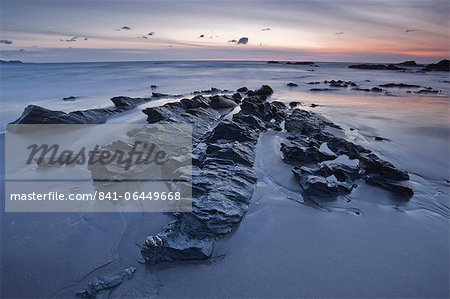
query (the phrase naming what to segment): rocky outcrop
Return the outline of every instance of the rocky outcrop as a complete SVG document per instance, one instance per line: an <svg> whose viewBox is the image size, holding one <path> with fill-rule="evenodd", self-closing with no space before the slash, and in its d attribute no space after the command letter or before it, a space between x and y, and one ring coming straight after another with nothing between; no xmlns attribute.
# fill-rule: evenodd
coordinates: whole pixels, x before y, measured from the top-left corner
<svg viewBox="0 0 450 299"><path fill-rule="evenodd" d="M351 81L335 80L329 80L331 81L325 80L324 82L325 84L329 84L330 87L343 87L345 88L351 86L353 87L357 85L357 84Z"/></svg>
<svg viewBox="0 0 450 299"><path fill-rule="evenodd" d="M30 105L26 107L19 118L11 124L100 124L105 122L112 115L132 109L148 101L152 100L152 98L133 98L122 96L111 98L111 100L115 107L100 108L77 111L68 113L61 111L50 110L36 105Z"/></svg>
<svg viewBox="0 0 450 299"><path fill-rule="evenodd" d="M423 67L423 71L444 71L449 72L450 70L450 60L445 59L443 60L442 60L437 63L427 65L424 69Z"/></svg>
<svg viewBox="0 0 450 299"><path fill-rule="evenodd" d="M68 96L70 97L65 97L61 100L66 101L73 101L77 99L78 98L80 97L74 96Z"/></svg>
<svg viewBox="0 0 450 299"><path fill-rule="evenodd" d="M165 115L170 117L162 118L158 121L167 121L203 123L204 126L193 128L194 164L192 176L193 192L192 213L174 214L174 221L159 233L148 238L141 250L142 255L146 263L153 264L167 261L205 259L211 256L215 240L232 231L242 219L247 210L257 179L253 166L255 157L255 149L260 133L273 125L271 121L282 116L287 107L283 104L278 102L270 103L265 98L273 92L269 86L265 85L255 92L261 95L249 97L243 100L241 106L241 111L233 116L232 120L223 120L213 127L214 119L204 119L204 115L195 115L186 119L186 114L190 115L190 108L181 105L167 104L158 108L151 108L144 110L152 123L154 111L164 111ZM215 110L208 106L206 115Z"/></svg>
<svg viewBox="0 0 450 299"><path fill-rule="evenodd" d="M350 65L349 68L357 69L374 70L405 70L407 69L403 68L397 66L393 64L387 64L389 65L383 64L357 64L355 65Z"/></svg>
<svg viewBox="0 0 450 299"><path fill-rule="evenodd" d="M255 94L261 96L269 96L273 94L273 91L271 87L267 85L262 85L260 89L256 90L255 89Z"/></svg>
<svg viewBox="0 0 450 299"><path fill-rule="evenodd" d="M409 61L407 61L395 64L396 66L411 67L418 67L423 66L418 64L413 60Z"/></svg>
<svg viewBox="0 0 450 299"><path fill-rule="evenodd" d="M149 98L134 98L123 96L117 96L119 97L115 97L111 98L111 100L116 107L121 108L127 110L134 108L150 100Z"/></svg>
<svg viewBox="0 0 450 299"><path fill-rule="evenodd" d="M62 111L57 111L51 110L35 105L29 105L24 110L21 116L11 124L96 124L103 123L112 115L119 111L115 108L106 108L85 110L66 113Z"/></svg>
<svg viewBox="0 0 450 299"><path fill-rule="evenodd" d="M382 89L378 87L372 87L370 91L373 92L379 92L377 93L382 92L383 92L383 89Z"/></svg>
<svg viewBox="0 0 450 299"><path fill-rule="evenodd" d="M419 88L422 86L418 85L411 84L399 83L389 83L385 84L379 85L380 87L389 88Z"/></svg>
<svg viewBox="0 0 450 299"><path fill-rule="evenodd" d="M430 88L425 88L427 89L422 89L418 91L417 91L414 93L421 94L438 94L442 91L438 90L434 90Z"/></svg>
<svg viewBox="0 0 450 299"><path fill-rule="evenodd" d="M381 187L391 192L403 200L407 200L413 196L413 190L407 186L406 182L409 178L408 174L388 162L383 160L365 148L329 133L328 127L339 128L333 124L313 113L296 109L286 117L285 124L286 131L290 133L281 144L281 150L285 162L295 166L293 170L294 175L299 181L304 199L316 203L321 200L328 199L333 199L340 195L344 195L350 193L360 179L370 184Z"/></svg>

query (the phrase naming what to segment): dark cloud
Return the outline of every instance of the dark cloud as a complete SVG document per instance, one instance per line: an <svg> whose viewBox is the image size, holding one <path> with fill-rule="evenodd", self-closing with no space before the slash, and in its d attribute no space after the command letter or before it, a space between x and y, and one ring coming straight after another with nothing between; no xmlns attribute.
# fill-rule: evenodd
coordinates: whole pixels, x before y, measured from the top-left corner
<svg viewBox="0 0 450 299"><path fill-rule="evenodd" d="M13 41L11 40L2 39L1 41L0 39L0 44L9 44L7 45L12 44L13 44Z"/></svg>
<svg viewBox="0 0 450 299"><path fill-rule="evenodd" d="M123 30L130 30L133 28L126 26L124 26L120 29Z"/></svg>
<svg viewBox="0 0 450 299"><path fill-rule="evenodd" d="M333 34L338 35L342 35L345 33L343 32L336 32Z"/></svg>
<svg viewBox="0 0 450 299"><path fill-rule="evenodd" d="M270 28L266 27L268 28L263 28L260 30L264 31L268 31L272 29Z"/></svg>
<svg viewBox="0 0 450 299"><path fill-rule="evenodd" d="M238 44L244 44L244 45L248 43L249 39L247 37L243 37L239 39L237 43Z"/></svg>
<svg viewBox="0 0 450 299"><path fill-rule="evenodd" d="M239 44L243 44L244 45L248 43L249 39L247 37L243 37L238 40L234 39L228 41L228 42L233 43L235 43L239 45Z"/></svg>
<svg viewBox="0 0 450 299"><path fill-rule="evenodd" d="M138 37L138 38L147 39L150 37L148 36L153 36L156 34L154 33L156 32L152 31L150 32L145 35L143 35L139 34Z"/></svg>

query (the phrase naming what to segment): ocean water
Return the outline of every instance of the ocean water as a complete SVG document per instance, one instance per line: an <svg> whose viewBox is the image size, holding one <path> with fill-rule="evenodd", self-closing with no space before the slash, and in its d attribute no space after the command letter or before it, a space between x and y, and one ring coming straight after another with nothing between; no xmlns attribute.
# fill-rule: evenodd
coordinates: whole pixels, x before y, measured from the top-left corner
<svg viewBox="0 0 450 299"><path fill-rule="evenodd" d="M224 61L181 61L177 62L122 62L100 63L58 63L11 65L0 65L0 99L2 104L1 115L2 125L16 119L28 104L40 105L46 108L69 112L75 110L111 106L110 98L119 95L138 97L150 97L152 92L150 85L154 84L158 86L156 92L187 95L195 90L204 90L213 87L234 90L244 85L254 89L263 84L268 84L274 88L275 95L308 97L307 93L300 93L311 88L327 88L327 85L307 85L308 82L331 80L353 81L363 88L391 82L416 84L426 87L442 90L441 97L448 97L450 90L448 74L439 72L429 73L418 73L415 68L408 72L357 70L348 68L349 63L317 63L318 67L295 65L286 65L268 64L264 62ZM341 88L331 93L367 98L364 93ZM407 96L405 90L391 89L393 95ZM287 82L293 82L300 85L296 88L286 89ZM74 101L63 101L62 99L71 96L80 97ZM322 93L322 99L327 96Z"/></svg>

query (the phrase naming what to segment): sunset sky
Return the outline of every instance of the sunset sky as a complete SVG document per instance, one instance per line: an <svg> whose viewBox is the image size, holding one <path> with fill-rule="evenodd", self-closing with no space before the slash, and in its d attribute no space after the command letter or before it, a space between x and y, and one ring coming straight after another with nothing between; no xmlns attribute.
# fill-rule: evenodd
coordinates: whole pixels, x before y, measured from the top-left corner
<svg viewBox="0 0 450 299"><path fill-rule="evenodd" d="M305 60L328 61L395 62L412 58L422 62L429 62L448 57L450 45L449 34L449 0L430 0L410 1L406 0L370 1L328 1L324 0L308 1L227 1L223 0L197 1L113 1L61 0L47 1L1 0L0 59L17 59L33 62L148 60L231 59L254 60Z"/></svg>

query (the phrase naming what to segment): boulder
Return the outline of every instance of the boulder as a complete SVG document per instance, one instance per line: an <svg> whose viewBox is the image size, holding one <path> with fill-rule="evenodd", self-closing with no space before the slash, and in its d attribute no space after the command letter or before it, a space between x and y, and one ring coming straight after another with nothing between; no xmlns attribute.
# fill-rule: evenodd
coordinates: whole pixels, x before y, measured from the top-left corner
<svg viewBox="0 0 450 299"><path fill-rule="evenodd" d="M248 92L249 89L246 87L242 87L238 89L237 88L237 92L244 92L242 93Z"/></svg>
<svg viewBox="0 0 450 299"><path fill-rule="evenodd" d="M261 88L255 91L255 94L265 96L269 96L273 94L273 92L272 88L268 85L262 85Z"/></svg>
<svg viewBox="0 0 450 299"><path fill-rule="evenodd" d="M210 97L210 107L214 109L234 108L235 106L236 108L237 104L234 100L230 99L227 97L219 95L215 95Z"/></svg>

